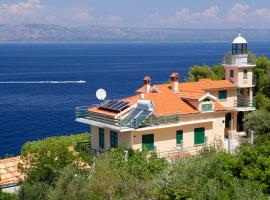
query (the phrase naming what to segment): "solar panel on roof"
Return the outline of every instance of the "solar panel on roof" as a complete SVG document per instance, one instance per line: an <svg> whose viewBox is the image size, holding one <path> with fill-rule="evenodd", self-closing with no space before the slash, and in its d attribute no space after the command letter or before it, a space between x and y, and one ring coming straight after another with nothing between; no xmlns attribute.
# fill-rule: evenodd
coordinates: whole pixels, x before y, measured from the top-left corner
<svg viewBox="0 0 270 200"><path fill-rule="evenodd" d="M117 110L119 111L128 106L128 103L126 102L118 102L118 103L114 105L111 107L110 108L110 109Z"/></svg>
<svg viewBox="0 0 270 200"><path fill-rule="evenodd" d="M107 109L109 110L116 111L120 112L123 109L129 106L127 105L130 103L121 101L113 100L106 100L106 101L98 105L99 108Z"/></svg>
<svg viewBox="0 0 270 200"><path fill-rule="evenodd" d="M113 105L118 104L116 103L118 102L113 100L109 102L106 106L108 108L112 107Z"/></svg>
<svg viewBox="0 0 270 200"><path fill-rule="evenodd" d="M117 104L113 106L113 109L119 110L120 109L123 107L127 106L129 104L126 102L118 102Z"/></svg>
<svg viewBox="0 0 270 200"><path fill-rule="evenodd" d="M111 101L109 100L105 100L105 101L97 105L97 107L106 107L106 105Z"/></svg>
<svg viewBox="0 0 270 200"><path fill-rule="evenodd" d="M152 111L139 109L138 110L137 108L132 111L131 112L125 119L125 123L128 127L129 126L133 128L137 128L142 124L143 124L146 119L152 114Z"/></svg>

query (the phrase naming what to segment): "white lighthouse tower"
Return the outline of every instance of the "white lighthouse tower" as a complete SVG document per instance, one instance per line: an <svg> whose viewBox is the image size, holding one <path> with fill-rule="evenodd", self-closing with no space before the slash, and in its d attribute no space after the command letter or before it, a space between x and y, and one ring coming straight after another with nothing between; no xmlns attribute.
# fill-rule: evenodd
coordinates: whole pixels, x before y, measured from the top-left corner
<svg viewBox="0 0 270 200"><path fill-rule="evenodd" d="M256 80L253 74L254 67L256 66L255 63L249 63L248 54L248 43L246 39L239 34L233 41L232 44L231 60L224 64L226 80L230 80L237 88L237 99L235 99L235 111L236 112L232 113L233 117L237 123L235 124L237 132L244 132L244 124L243 120L244 116L247 112L254 111L255 109L255 100L253 96L253 90L256 84Z"/></svg>

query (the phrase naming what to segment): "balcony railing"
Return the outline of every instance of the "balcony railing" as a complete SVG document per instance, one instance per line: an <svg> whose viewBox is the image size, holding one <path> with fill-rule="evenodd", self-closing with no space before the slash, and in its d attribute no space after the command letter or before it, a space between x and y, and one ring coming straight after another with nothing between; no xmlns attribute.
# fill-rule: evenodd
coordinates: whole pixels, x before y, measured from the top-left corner
<svg viewBox="0 0 270 200"><path fill-rule="evenodd" d="M121 125L123 126L127 126L133 128L139 128L151 126L165 124L175 123L180 122L180 116L176 114L175 115L157 116L154 115L146 116L143 115L138 117L129 119L125 119L121 120Z"/></svg>
<svg viewBox="0 0 270 200"><path fill-rule="evenodd" d="M255 98L252 98L252 100L237 98L239 99L235 100L234 105L235 103L235 107L241 107L239 108L250 107L256 107L256 102Z"/></svg>
<svg viewBox="0 0 270 200"><path fill-rule="evenodd" d="M119 119L116 119L112 116L104 115L93 112L91 112L87 109L91 108L88 106L84 106L82 107L76 107L75 110L75 118L78 119L80 118L85 119L91 120L107 124L118 126L120 126L121 122Z"/></svg>
<svg viewBox="0 0 270 200"><path fill-rule="evenodd" d="M168 151L158 152L157 151L157 156L160 158L174 159L178 159L192 156L200 154L207 146L204 144L200 145L198 145L191 147L186 147L182 149L179 147Z"/></svg>
<svg viewBox="0 0 270 200"><path fill-rule="evenodd" d="M76 119L77 119L81 118L103 123L120 127L139 128L153 126L164 124L167 124L180 122L180 115L178 114L170 115L158 116L153 115L155 114L147 115L140 115L139 117L131 116L126 117L122 119L121 117L119 118L115 118L112 116L104 115L89 111L89 107L76 107L75 110L75 115Z"/></svg>

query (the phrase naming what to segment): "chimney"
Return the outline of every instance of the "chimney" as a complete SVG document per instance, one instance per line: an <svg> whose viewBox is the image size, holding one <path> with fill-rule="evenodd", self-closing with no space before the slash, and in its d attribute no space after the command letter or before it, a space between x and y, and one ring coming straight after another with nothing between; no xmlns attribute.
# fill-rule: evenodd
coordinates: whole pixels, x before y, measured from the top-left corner
<svg viewBox="0 0 270 200"><path fill-rule="evenodd" d="M149 76L145 76L144 79L144 81L145 93L148 94L150 93L151 85L150 86L151 82L151 78Z"/></svg>
<svg viewBox="0 0 270 200"><path fill-rule="evenodd" d="M179 91L178 87L179 83L179 74L177 72L173 72L175 73L172 73L170 77L171 77L172 87L173 92L178 93Z"/></svg>

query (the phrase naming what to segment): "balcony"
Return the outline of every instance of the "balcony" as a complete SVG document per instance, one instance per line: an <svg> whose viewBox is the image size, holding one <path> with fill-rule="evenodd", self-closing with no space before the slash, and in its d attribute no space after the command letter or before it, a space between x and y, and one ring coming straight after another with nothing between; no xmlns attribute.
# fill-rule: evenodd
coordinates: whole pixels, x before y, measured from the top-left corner
<svg viewBox="0 0 270 200"><path fill-rule="evenodd" d="M89 120L106 124L116 126L120 128L132 128L136 129L139 128L155 126L165 124L177 123L180 122L180 118L179 114L170 115L158 116L153 115L155 114L147 115L142 115L144 114L133 116L134 115L129 115L124 118L118 117L120 118L115 118L112 116L105 115L96 113L95 112L91 112L87 109L91 108L86 106L84 107L76 107L75 110L75 114L76 120L81 119Z"/></svg>
<svg viewBox="0 0 270 200"><path fill-rule="evenodd" d="M255 108L256 106L256 101L254 97L253 96L252 100L243 98L239 98L239 96L237 100L236 99L234 103L235 107L242 108Z"/></svg>
<svg viewBox="0 0 270 200"><path fill-rule="evenodd" d="M84 106L82 107L76 107L75 110L75 116L76 120L80 119L84 119L94 121L111 125L115 126L119 126L121 125L121 121L119 119L115 119L114 117L106 115L99 114L97 113L91 112L87 109L91 108L88 106Z"/></svg>
<svg viewBox="0 0 270 200"><path fill-rule="evenodd" d="M176 114L175 115L157 116L153 115L148 116L146 115L142 115L136 118L131 116L129 119L129 117L122 120L121 119L121 124L122 126L126 126L132 128L139 128L153 126L164 124L168 124L181 122L180 121L180 116Z"/></svg>

